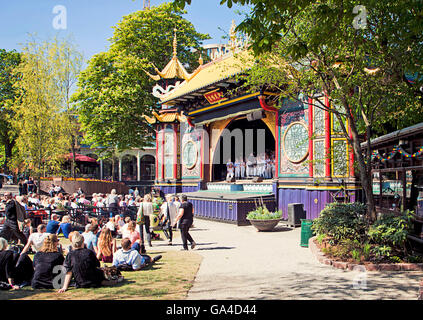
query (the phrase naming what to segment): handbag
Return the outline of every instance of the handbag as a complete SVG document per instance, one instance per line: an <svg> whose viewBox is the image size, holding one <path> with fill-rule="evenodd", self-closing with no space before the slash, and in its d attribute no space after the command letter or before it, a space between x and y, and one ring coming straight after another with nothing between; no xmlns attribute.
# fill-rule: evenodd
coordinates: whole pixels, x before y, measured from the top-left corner
<svg viewBox="0 0 423 320"><path fill-rule="evenodd" d="M141 202L140 207L138 211L136 220L136 224L139 225L145 224L145 217L143 211L143 205Z"/></svg>
<svg viewBox="0 0 423 320"><path fill-rule="evenodd" d="M106 266L102 266L104 267L100 268L103 272L105 279L110 281L111 280L118 280L122 281L124 277L122 275L120 271L117 267L113 266L110 267Z"/></svg>

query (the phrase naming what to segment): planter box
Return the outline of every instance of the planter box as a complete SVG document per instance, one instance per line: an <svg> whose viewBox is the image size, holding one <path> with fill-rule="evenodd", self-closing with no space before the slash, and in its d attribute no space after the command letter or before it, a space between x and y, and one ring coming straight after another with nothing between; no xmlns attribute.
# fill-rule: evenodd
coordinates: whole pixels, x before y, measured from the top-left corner
<svg viewBox="0 0 423 320"><path fill-rule="evenodd" d="M273 230L276 225L278 224L281 219L264 220L246 219L249 220L252 225L259 231L269 231Z"/></svg>

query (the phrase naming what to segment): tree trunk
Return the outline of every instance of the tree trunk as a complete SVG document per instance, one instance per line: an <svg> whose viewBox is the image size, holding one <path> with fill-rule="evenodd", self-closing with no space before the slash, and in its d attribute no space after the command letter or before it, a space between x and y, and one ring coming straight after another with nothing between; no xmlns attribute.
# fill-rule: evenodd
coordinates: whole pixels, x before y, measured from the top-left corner
<svg viewBox="0 0 423 320"><path fill-rule="evenodd" d="M10 172L9 168L8 163L12 157L12 150L15 144L15 140L7 139L4 140L5 150L5 155L4 172L5 174L9 174Z"/></svg>
<svg viewBox="0 0 423 320"><path fill-rule="evenodd" d="M76 157L76 153L74 140L74 136L72 134L71 139L71 148L72 152L71 169L71 175L74 180L76 180L76 172L75 168L76 160L75 162Z"/></svg>
<svg viewBox="0 0 423 320"><path fill-rule="evenodd" d="M354 154L357 160L358 167L359 169L360 179L366 198L368 217L371 222L376 220L376 213L374 197L373 192L372 182L371 167L371 163L366 164L365 159L363 155L360 143L358 132L353 119L349 119L351 131L353 148ZM367 140L371 139L368 135Z"/></svg>

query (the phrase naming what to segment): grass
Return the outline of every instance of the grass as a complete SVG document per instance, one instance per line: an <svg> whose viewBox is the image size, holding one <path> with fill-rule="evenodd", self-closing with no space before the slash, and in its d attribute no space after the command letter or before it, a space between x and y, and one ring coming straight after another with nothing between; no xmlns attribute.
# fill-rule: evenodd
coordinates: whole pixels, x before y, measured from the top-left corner
<svg viewBox="0 0 423 320"><path fill-rule="evenodd" d="M0 291L0 300L180 300L185 298L190 288L191 288L202 259L200 255L191 251L183 252L179 251L161 251L160 248L154 247L154 242L158 243L163 241L153 241L153 247L146 253L153 257L159 254L163 256L157 263L144 270L133 272L122 272L125 280L117 285L106 287L83 289L77 289L71 286L66 293L60 294L55 290L35 290L30 287L25 287L19 290L13 291ZM60 241L64 247L70 242L66 239L60 237Z"/></svg>

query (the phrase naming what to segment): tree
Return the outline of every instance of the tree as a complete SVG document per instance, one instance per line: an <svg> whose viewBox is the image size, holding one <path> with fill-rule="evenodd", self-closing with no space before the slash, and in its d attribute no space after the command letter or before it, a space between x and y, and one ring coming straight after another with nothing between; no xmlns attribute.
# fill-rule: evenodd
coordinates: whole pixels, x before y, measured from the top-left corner
<svg viewBox="0 0 423 320"><path fill-rule="evenodd" d="M75 166L77 138L79 134L79 125L77 119L76 111L71 101L71 95L77 80L77 78L82 69L83 58L81 54L70 39L62 39L54 38L50 47L53 66L55 74L54 81L61 98L60 98L63 111L66 118L67 126L65 126L71 142L70 147L72 155L71 164L71 177L76 178Z"/></svg>
<svg viewBox="0 0 423 320"><path fill-rule="evenodd" d="M14 115L13 111L10 107L11 103L16 97L16 89L12 86L18 79L18 75L14 75L13 71L19 64L21 60L21 55L14 50L8 51L0 48L0 139L1 143L4 147L4 158L3 169L6 174L9 170L9 166L8 164L12 156L12 151L15 144L15 135L11 124L11 120Z"/></svg>
<svg viewBox="0 0 423 320"><path fill-rule="evenodd" d="M152 72L154 66L161 70L172 58L173 29L177 28L178 46L178 58L189 65L188 70L193 69L199 64L195 62L200 54L193 52L192 48L199 49L202 40L207 39L207 35L196 32L192 24L181 16L186 12L175 8L169 2L147 10L135 12L124 17L116 26L109 50L96 55L89 61L88 66L79 76L77 92L73 95L73 101L77 102L79 119L86 142L93 147L101 147L101 153L109 154L131 148L141 148L150 144L153 140L153 132L142 116L150 114L157 102L151 93L154 82L144 71Z"/></svg>
<svg viewBox="0 0 423 320"><path fill-rule="evenodd" d="M221 0L222 4L226 3L230 7L234 3L253 6L251 12L237 28L250 36L252 40L252 48L259 61L252 70L249 79L249 85L272 85L280 90L282 99L288 97L296 99L300 93L312 97L321 92L329 99L330 104L329 108L316 99L315 107L327 110L335 115L354 154L359 172L360 179L367 201L370 221L376 219L371 176L371 147L370 138L387 123L401 126L420 119L416 116L422 111L422 93L419 89L422 85L422 71L423 52L422 48L423 36L422 11L423 5L420 1L410 0L400 1L378 1L374 0L360 1L325 0L319 1L289 0ZM363 154L360 143L362 133L367 136L367 151ZM182 6L191 0L175 0L176 5ZM392 115L402 112L402 120L393 119ZM414 83L410 82L407 74L414 75Z"/></svg>
<svg viewBox="0 0 423 320"><path fill-rule="evenodd" d="M15 161L16 166L22 163L31 170L38 182L38 188L40 184L40 177L47 173L60 172L64 154L70 149L69 128L69 121L63 109L63 93L57 86L58 70L56 65L57 53L55 43L44 42L38 43L33 39L24 46L22 54L22 62L15 70L15 74L19 75L19 79L14 85L18 93L18 97L14 102L11 109L16 113L12 123L17 135L16 144L18 151Z"/></svg>

